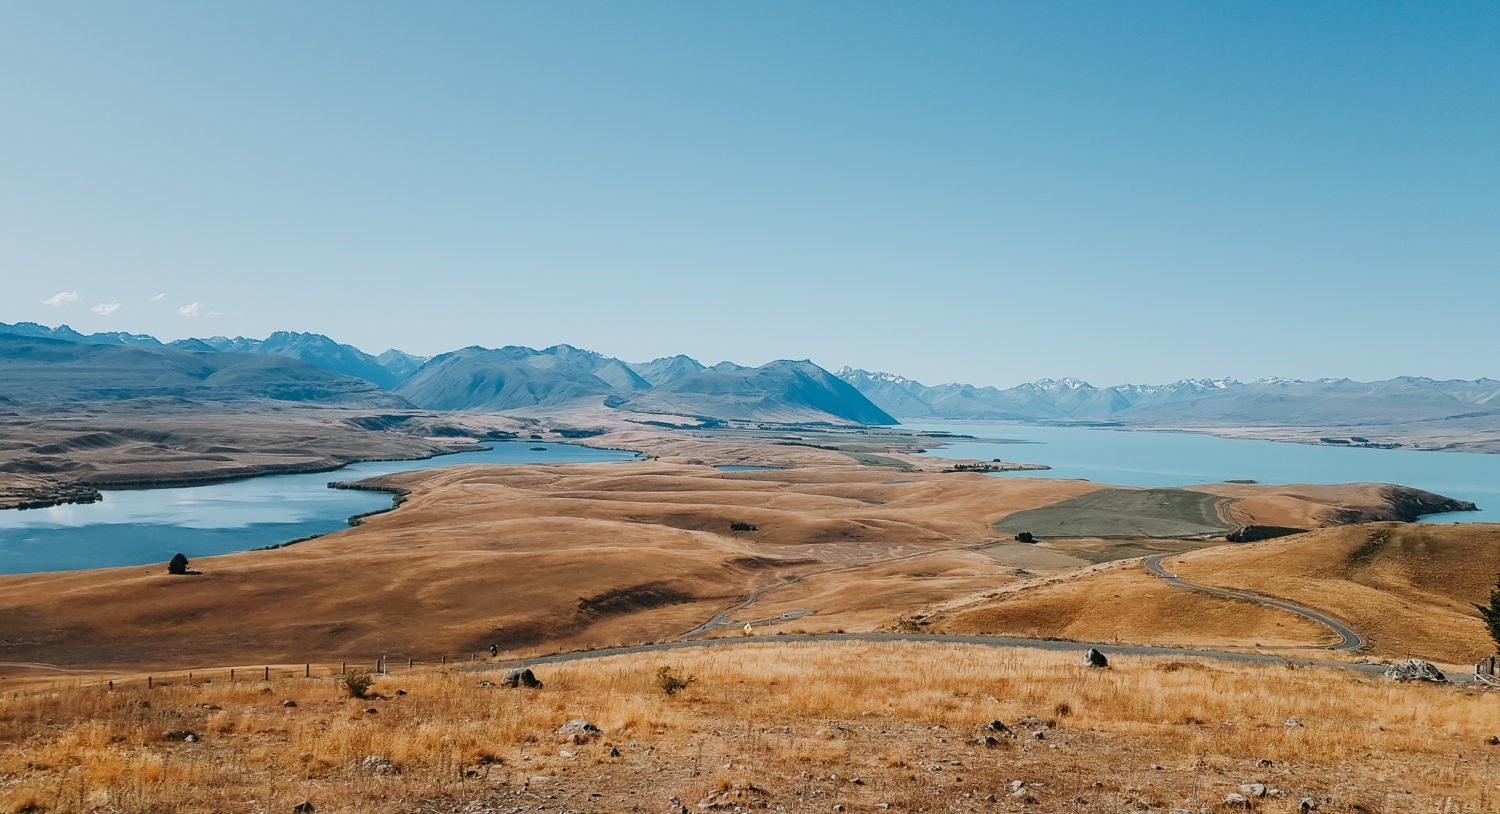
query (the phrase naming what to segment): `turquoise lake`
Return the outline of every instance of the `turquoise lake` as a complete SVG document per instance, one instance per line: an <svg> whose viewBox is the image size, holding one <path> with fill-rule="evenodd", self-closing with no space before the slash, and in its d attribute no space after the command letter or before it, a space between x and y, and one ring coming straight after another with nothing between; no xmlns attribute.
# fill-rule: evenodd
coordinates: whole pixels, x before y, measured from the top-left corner
<svg viewBox="0 0 1500 814"><path fill-rule="evenodd" d="M357 463L332 472L269 476L193 487L105 491L101 502L34 509L0 511L0 574L9 574L163 563L180 551L190 559L253 549L344 528L349 516L390 507L392 494L328 489L329 481L354 481L385 474L463 464L506 464L621 461L636 459L632 453L547 442L485 442L492 449L441 456L424 460Z"/></svg>
<svg viewBox="0 0 1500 814"><path fill-rule="evenodd" d="M1424 522L1500 522L1500 455L1355 448L1222 438L1198 433L1130 431L1037 426L1005 423L924 422L901 425L901 429L937 431L974 436L979 440L955 439L946 446L929 448L925 454L941 457L1044 464L1053 467L1049 471L996 473L996 477L1019 476L1074 478L1117 485L1149 487L1181 486L1247 479L1267 484L1379 482L1401 484L1476 503L1480 511L1426 516Z"/></svg>

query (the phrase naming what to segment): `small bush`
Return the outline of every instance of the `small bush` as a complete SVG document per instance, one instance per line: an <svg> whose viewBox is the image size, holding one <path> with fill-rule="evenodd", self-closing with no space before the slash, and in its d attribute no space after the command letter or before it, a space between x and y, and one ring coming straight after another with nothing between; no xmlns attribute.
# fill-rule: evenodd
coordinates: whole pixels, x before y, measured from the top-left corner
<svg viewBox="0 0 1500 814"><path fill-rule="evenodd" d="M347 670L342 679L342 686L349 696L355 698L364 698L373 684L373 677L367 669L360 667Z"/></svg>
<svg viewBox="0 0 1500 814"><path fill-rule="evenodd" d="M757 526L743 522L735 521L730 524L731 531L757 531Z"/></svg>
<svg viewBox="0 0 1500 814"><path fill-rule="evenodd" d="M189 560L179 551L171 560L168 565L168 569L169 574L180 575L185 575L188 571Z"/></svg>
<svg viewBox="0 0 1500 814"><path fill-rule="evenodd" d="M656 684L666 695L671 696L683 690L696 681L696 677L669 666L660 666L656 673Z"/></svg>

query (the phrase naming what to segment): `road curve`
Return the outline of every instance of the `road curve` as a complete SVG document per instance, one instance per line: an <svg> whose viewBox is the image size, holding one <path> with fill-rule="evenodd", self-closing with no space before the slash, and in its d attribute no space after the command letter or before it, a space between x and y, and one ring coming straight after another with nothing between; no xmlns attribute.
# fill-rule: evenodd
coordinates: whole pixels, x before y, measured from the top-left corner
<svg viewBox="0 0 1500 814"><path fill-rule="evenodd" d="M1094 647L1109 655L1184 657L1203 658L1236 663L1282 665L1292 661L1300 665L1345 669L1372 675L1381 675L1386 665L1289 659L1275 655L1172 647L1114 644L953 634L851 633L797 635L791 634L675 641L563 653L505 662L497 662L462 668L469 671L483 672L520 667L530 667L621 655L666 651L687 648L772 643L858 642L871 643L904 642L973 645L997 648L1016 648L1060 652L1082 652Z"/></svg>
<svg viewBox="0 0 1500 814"><path fill-rule="evenodd" d="M1185 582L1166 572L1161 565L1162 560L1176 554L1160 554L1147 557L1142 562L1149 572L1165 581L1168 585L1204 593L1242 600L1283 609L1321 624L1331 629L1341 637L1341 642L1323 649L1351 652L1361 649L1366 643L1362 636L1343 624L1319 612L1285 601L1250 593L1217 588Z"/></svg>

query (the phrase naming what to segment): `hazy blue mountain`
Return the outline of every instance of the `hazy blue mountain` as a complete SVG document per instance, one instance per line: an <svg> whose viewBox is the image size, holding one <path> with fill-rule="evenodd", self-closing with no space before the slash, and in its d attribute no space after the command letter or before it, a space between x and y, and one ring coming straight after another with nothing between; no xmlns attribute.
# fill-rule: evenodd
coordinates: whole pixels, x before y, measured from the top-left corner
<svg viewBox="0 0 1500 814"><path fill-rule="evenodd" d="M402 378L380 363L376 358L350 345L339 343L322 334L278 331L264 339L213 337L196 340L218 351L282 356L302 360L334 372L363 379L387 389L395 387Z"/></svg>
<svg viewBox="0 0 1500 814"><path fill-rule="evenodd" d="M635 410L672 412L725 419L794 422L820 421L871 424L895 424L895 420L849 384L809 361L780 360L753 369L732 365L719 365L671 380L652 390L630 398L624 406Z"/></svg>
<svg viewBox="0 0 1500 814"><path fill-rule="evenodd" d="M0 334L8 334L94 344L119 345L132 345L152 347L158 347L163 344L154 337L142 334L133 334L122 332L107 332L84 335L65 325L53 328L30 322L20 322L10 325L0 322Z"/></svg>
<svg viewBox="0 0 1500 814"><path fill-rule="evenodd" d="M145 347L0 334L0 385L8 402L30 406L50 406L81 402L104 402L146 398L228 403L269 400L386 408L410 407L406 402L366 381L335 373L297 359L226 352L201 352L165 347Z"/></svg>
<svg viewBox="0 0 1500 814"><path fill-rule="evenodd" d="M704 365L684 354L659 358L652 361L643 363L633 363L628 366L652 386L657 386L689 374L696 373L705 369Z"/></svg>
<svg viewBox="0 0 1500 814"><path fill-rule="evenodd" d="M418 356L395 349L390 349L375 357L376 362L390 374L398 383L406 380L428 361L429 357Z"/></svg>
<svg viewBox="0 0 1500 814"><path fill-rule="evenodd" d="M396 392L418 406L430 409L495 411L535 406L553 406L592 396L614 394L618 388L594 371L613 377L619 372L601 357L566 346L560 346L542 351L513 346L497 349L473 346L434 357L397 388Z"/></svg>
<svg viewBox="0 0 1500 814"><path fill-rule="evenodd" d="M1500 383L1494 380L1444 381L1410 377L1374 382L1333 379L1306 381L1272 378L1247 383L1229 379L1191 379L1164 385L1121 385L1101 389L1075 379L1044 380L1003 390L952 384L929 387L899 376L846 368L837 374L887 411L904 418L1103 421L1155 426L1236 425L1339 426L1448 419L1500 414Z"/></svg>

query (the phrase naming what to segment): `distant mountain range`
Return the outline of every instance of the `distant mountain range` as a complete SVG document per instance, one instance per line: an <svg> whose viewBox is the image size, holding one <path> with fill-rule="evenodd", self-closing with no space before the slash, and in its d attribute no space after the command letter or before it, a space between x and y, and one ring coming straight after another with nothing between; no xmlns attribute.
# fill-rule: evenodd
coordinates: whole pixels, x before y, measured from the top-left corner
<svg viewBox="0 0 1500 814"><path fill-rule="evenodd" d="M1123 385L1101 388L1076 379L1047 379L1004 389L958 384L927 386L903 376L846 368L833 375L809 361L777 361L754 368L724 362L709 367L683 354L635 364L563 344L544 349L468 347L429 358L390 349L376 356L318 334L277 331L264 339L213 337L163 343L148 335L123 333L81 334L66 326L51 328L34 323L0 325L0 402L29 403L51 392L55 398L126 398L137 392L223 400L234 397L411 406L436 410L506 411L588 405L646 413L732 420L888 424L900 419L966 419L1172 427L1252 426L1341 427L1447 421L1500 422L1500 380L1442 381L1407 376L1386 381L1190 379L1164 385ZM110 346L139 353L60 351L55 345L18 343L20 337L79 346ZM245 357L281 360L251 364Z"/></svg>
<svg viewBox="0 0 1500 814"><path fill-rule="evenodd" d="M424 409L501 411L592 404L629 411L709 419L790 422L892 424L896 422L848 384L809 361L776 361L753 369L725 362L709 368L683 355L636 365L564 344L541 350L512 346L497 349L470 347L428 358L390 349L376 357L318 334L277 332L264 339L213 337L162 342L148 335L117 333L81 334L66 326L51 328L34 323L0 324L0 399L16 404L53 403L71 400L112 400L165 395L192 398L191 377L160 379L162 367L186 371L236 358L244 397L347 404L365 397L372 406L416 406ZM324 388L285 388L285 381L305 375L309 367L327 380ZM222 401L233 397L206 374L199 392L203 398ZM72 354L38 352L61 344L75 346ZM277 357L281 362L250 365L246 358ZM110 358L115 368L103 372L94 360ZM262 370L264 381L254 381L249 370ZM96 346L116 347L112 354Z"/></svg>
<svg viewBox="0 0 1500 814"><path fill-rule="evenodd" d="M1500 420L1500 381L1490 379L1441 381L1408 376L1373 383L1331 378L1310 381L1270 378L1246 383L1231 379L1190 379L1164 385L1120 385L1101 389L1077 379L1043 380L1006 389L956 384L930 386L893 374L845 368L835 374L895 417L909 419L1007 420L1118 424L1144 426L1354 426L1493 417Z"/></svg>

